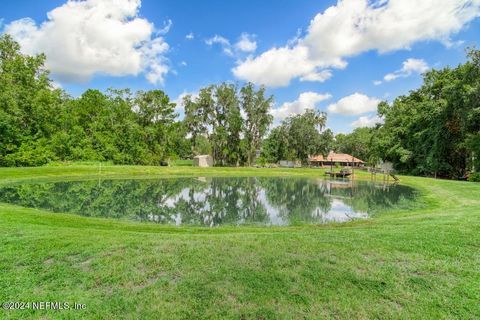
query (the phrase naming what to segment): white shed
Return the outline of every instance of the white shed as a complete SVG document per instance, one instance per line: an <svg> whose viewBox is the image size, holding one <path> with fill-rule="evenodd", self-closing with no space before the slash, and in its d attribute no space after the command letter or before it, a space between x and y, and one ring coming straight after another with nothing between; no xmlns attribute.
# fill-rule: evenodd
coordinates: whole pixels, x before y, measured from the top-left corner
<svg viewBox="0 0 480 320"><path fill-rule="evenodd" d="M208 155L198 155L193 158L193 166L198 167L209 167L213 166L213 160L212 156Z"/></svg>

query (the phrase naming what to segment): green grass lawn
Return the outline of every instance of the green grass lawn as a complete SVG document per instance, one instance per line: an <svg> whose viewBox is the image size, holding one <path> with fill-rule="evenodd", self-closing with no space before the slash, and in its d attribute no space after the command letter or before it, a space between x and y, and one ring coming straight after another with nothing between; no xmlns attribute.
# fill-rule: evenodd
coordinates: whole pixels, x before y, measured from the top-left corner
<svg viewBox="0 0 480 320"><path fill-rule="evenodd" d="M402 183L417 188L421 194L422 207L413 211L400 211L381 214L371 219L333 225L261 228L257 227L221 227L212 229L193 227L178 227L90 218L0 204L0 301L55 301L87 304L83 311L0 310L0 319L36 318L147 319L225 319L323 319L327 318L368 319L374 318L431 319L478 319L480 315L480 184L400 176ZM217 176L287 175L320 176L324 171L317 169L289 169L154 167L74 165L33 168L0 168L0 185L32 181L75 180L95 177L112 178L148 178L186 175ZM357 178L368 178L368 174L359 172Z"/></svg>

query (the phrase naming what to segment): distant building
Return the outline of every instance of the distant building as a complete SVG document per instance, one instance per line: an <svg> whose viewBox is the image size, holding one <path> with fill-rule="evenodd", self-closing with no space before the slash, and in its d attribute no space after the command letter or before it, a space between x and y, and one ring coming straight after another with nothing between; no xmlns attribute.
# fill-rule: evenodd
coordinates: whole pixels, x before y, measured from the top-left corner
<svg viewBox="0 0 480 320"><path fill-rule="evenodd" d="M198 155L193 158L193 166L198 167L209 167L213 166L213 160L212 156L208 155Z"/></svg>
<svg viewBox="0 0 480 320"><path fill-rule="evenodd" d="M279 162L279 166L282 167L293 168L297 168L301 167L301 161L294 161L282 160L280 161Z"/></svg>
<svg viewBox="0 0 480 320"><path fill-rule="evenodd" d="M338 163L340 166L344 166L363 167L365 164L365 162L348 154L343 154L331 152L325 157L322 155L310 156L308 160L309 164L313 166L325 167L334 166Z"/></svg>

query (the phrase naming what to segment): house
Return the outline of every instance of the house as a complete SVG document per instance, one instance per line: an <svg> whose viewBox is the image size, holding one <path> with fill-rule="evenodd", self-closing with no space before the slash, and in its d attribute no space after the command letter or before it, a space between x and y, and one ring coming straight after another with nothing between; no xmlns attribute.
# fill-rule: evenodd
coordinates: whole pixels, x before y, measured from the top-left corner
<svg viewBox="0 0 480 320"><path fill-rule="evenodd" d="M326 167L338 165L342 166L364 167L365 163L364 161L354 157L352 155L339 153L335 153L331 151L325 158L323 155L310 156L308 160L309 164L312 166Z"/></svg>
<svg viewBox="0 0 480 320"><path fill-rule="evenodd" d="M213 166L213 160L212 156L208 155L198 155L193 158L193 166L200 167L209 167Z"/></svg>

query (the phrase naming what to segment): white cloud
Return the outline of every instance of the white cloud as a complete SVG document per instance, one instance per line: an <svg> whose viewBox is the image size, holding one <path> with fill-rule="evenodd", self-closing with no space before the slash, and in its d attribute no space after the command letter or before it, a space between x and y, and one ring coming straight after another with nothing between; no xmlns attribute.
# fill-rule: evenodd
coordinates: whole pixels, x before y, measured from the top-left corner
<svg viewBox="0 0 480 320"><path fill-rule="evenodd" d="M383 123L383 119L382 119L376 115L370 117L368 116L362 116L360 117L356 120L351 123L350 126L355 128L364 127L376 127L374 126L378 123Z"/></svg>
<svg viewBox="0 0 480 320"><path fill-rule="evenodd" d="M195 37L193 32L191 32L184 37L188 40L193 40L194 38Z"/></svg>
<svg viewBox="0 0 480 320"><path fill-rule="evenodd" d="M205 42L208 46L212 46L216 44L220 45L222 48L224 53L229 56L233 57L241 53L250 53L256 50L256 45L257 47L256 41L254 41L255 36L247 33L242 33L237 42L233 44L226 38L220 35L215 35L212 37L205 40Z"/></svg>
<svg viewBox="0 0 480 320"><path fill-rule="evenodd" d="M227 46L230 46L230 44L229 40L224 37L219 35L215 35L215 36L205 40L205 43L210 46L211 46L214 44L219 44Z"/></svg>
<svg viewBox="0 0 480 320"><path fill-rule="evenodd" d="M156 32L158 33L156 34L161 34L163 35L168 33L169 32L172 25L173 24L171 19L169 19L165 22L164 23L164 27ZM138 0L140 1L142 0Z"/></svg>
<svg viewBox="0 0 480 320"><path fill-rule="evenodd" d="M187 62L185 61L181 61L180 65L183 66L187 66Z"/></svg>
<svg viewBox="0 0 480 320"><path fill-rule="evenodd" d="M381 83L382 85L382 81L378 80L374 80L376 81L373 81L373 84L376 86L380 85Z"/></svg>
<svg viewBox="0 0 480 320"><path fill-rule="evenodd" d="M323 70L316 72L309 73L305 75L300 78L300 81L310 81L323 82L331 78L332 74L331 70L325 69L327 70Z"/></svg>
<svg viewBox="0 0 480 320"><path fill-rule="evenodd" d="M321 94L314 92L305 92L300 94L297 100L283 103L279 108L272 109L271 112L276 122L282 121L288 117L295 114L299 114L303 113L307 109L315 109L318 103L331 98L331 94Z"/></svg>
<svg viewBox="0 0 480 320"><path fill-rule="evenodd" d="M219 44L222 48L224 53L229 56L233 56L234 55L231 47L232 47L229 40L224 37L219 35L216 35L211 38L205 40L205 43L210 46L212 46L215 44Z"/></svg>
<svg viewBox="0 0 480 320"><path fill-rule="evenodd" d="M451 35L461 30L464 25L480 15L480 0L429 0L417 1L395 0L378 0L374 1L362 0L340 0L336 5L328 8L322 13L317 14L311 22L305 36L280 48L273 48L255 57L248 57L232 70L237 78L273 87L288 85L293 78L304 78L309 74L315 73L327 68L344 68L347 63L344 59L370 50L376 50L381 53L402 49L407 49L416 42L428 40L438 40L449 46Z"/></svg>
<svg viewBox="0 0 480 320"><path fill-rule="evenodd" d="M384 77L384 81L389 82L401 77L407 77L413 74L420 74L427 71L429 68L428 64L422 59L417 59L409 58L402 63L402 68L392 73L386 74Z"/></svg>
<svg viewBox="0 0 480 320"><path fill-rule="evenodd" d="M251 35L246 33L242 33L238 41L235 45L235 48L240 51L245 52L253 52L255 51L257 47L257 43L254 39L254 35Z"/></svg>
<svg viewBox="0 0 480 320"><path fill-rule="evenodd" d="M336 102L328 106L328 110L333 113L338 113L346 115L356 115L368 112L375 111L377 108L378 102L379 104L381 100L373 97L369 97L363 94L358 93L354 93L354 94L344 97Z"/></svg>
<svg viewBox="0 0 480 320"><path fill-rule="evenodd" d="M85 1L70 1L48 12L46 21L38 25L30 17L14 21L6 26L4 31L12 35L14 39L20 43L23 51L29 54L45 53L47 57L46 65L58 79L65 81L86 81L96 74L104 74L114 76L137 75L143 72L150 82L156 84L162 84L169 69L164 55L170 48L161 35L168 31L172 21L168 21L164 28L155 32L154 24L139 16L140 0L87 0Z"/></svg>
<svg viewBox="0 0 480 320"><path fill-rule="evenodd" d="M163 38L156 38L144 43L142 47L137 50L141 53L142 60L141 62L143 71L145 69L145 76L150 83L155 84L163 84L165 75L168 73L169 69L168 65L165 62L165 58L162 57L162 54L168 50L168 44L164 42Z"/></svg>
<svg viewBox="0 0 480 320"><path fill-rule="evenodd" d="M314 63L308 59L308 48L301 46L297 46L292 48L285 47L279 48L275 48L265 52L256 58L249 57L236 67L233 72L237 78L273 87L287 86L292 78L302 77L305 82L315 74L319 73Z"/></svg>

